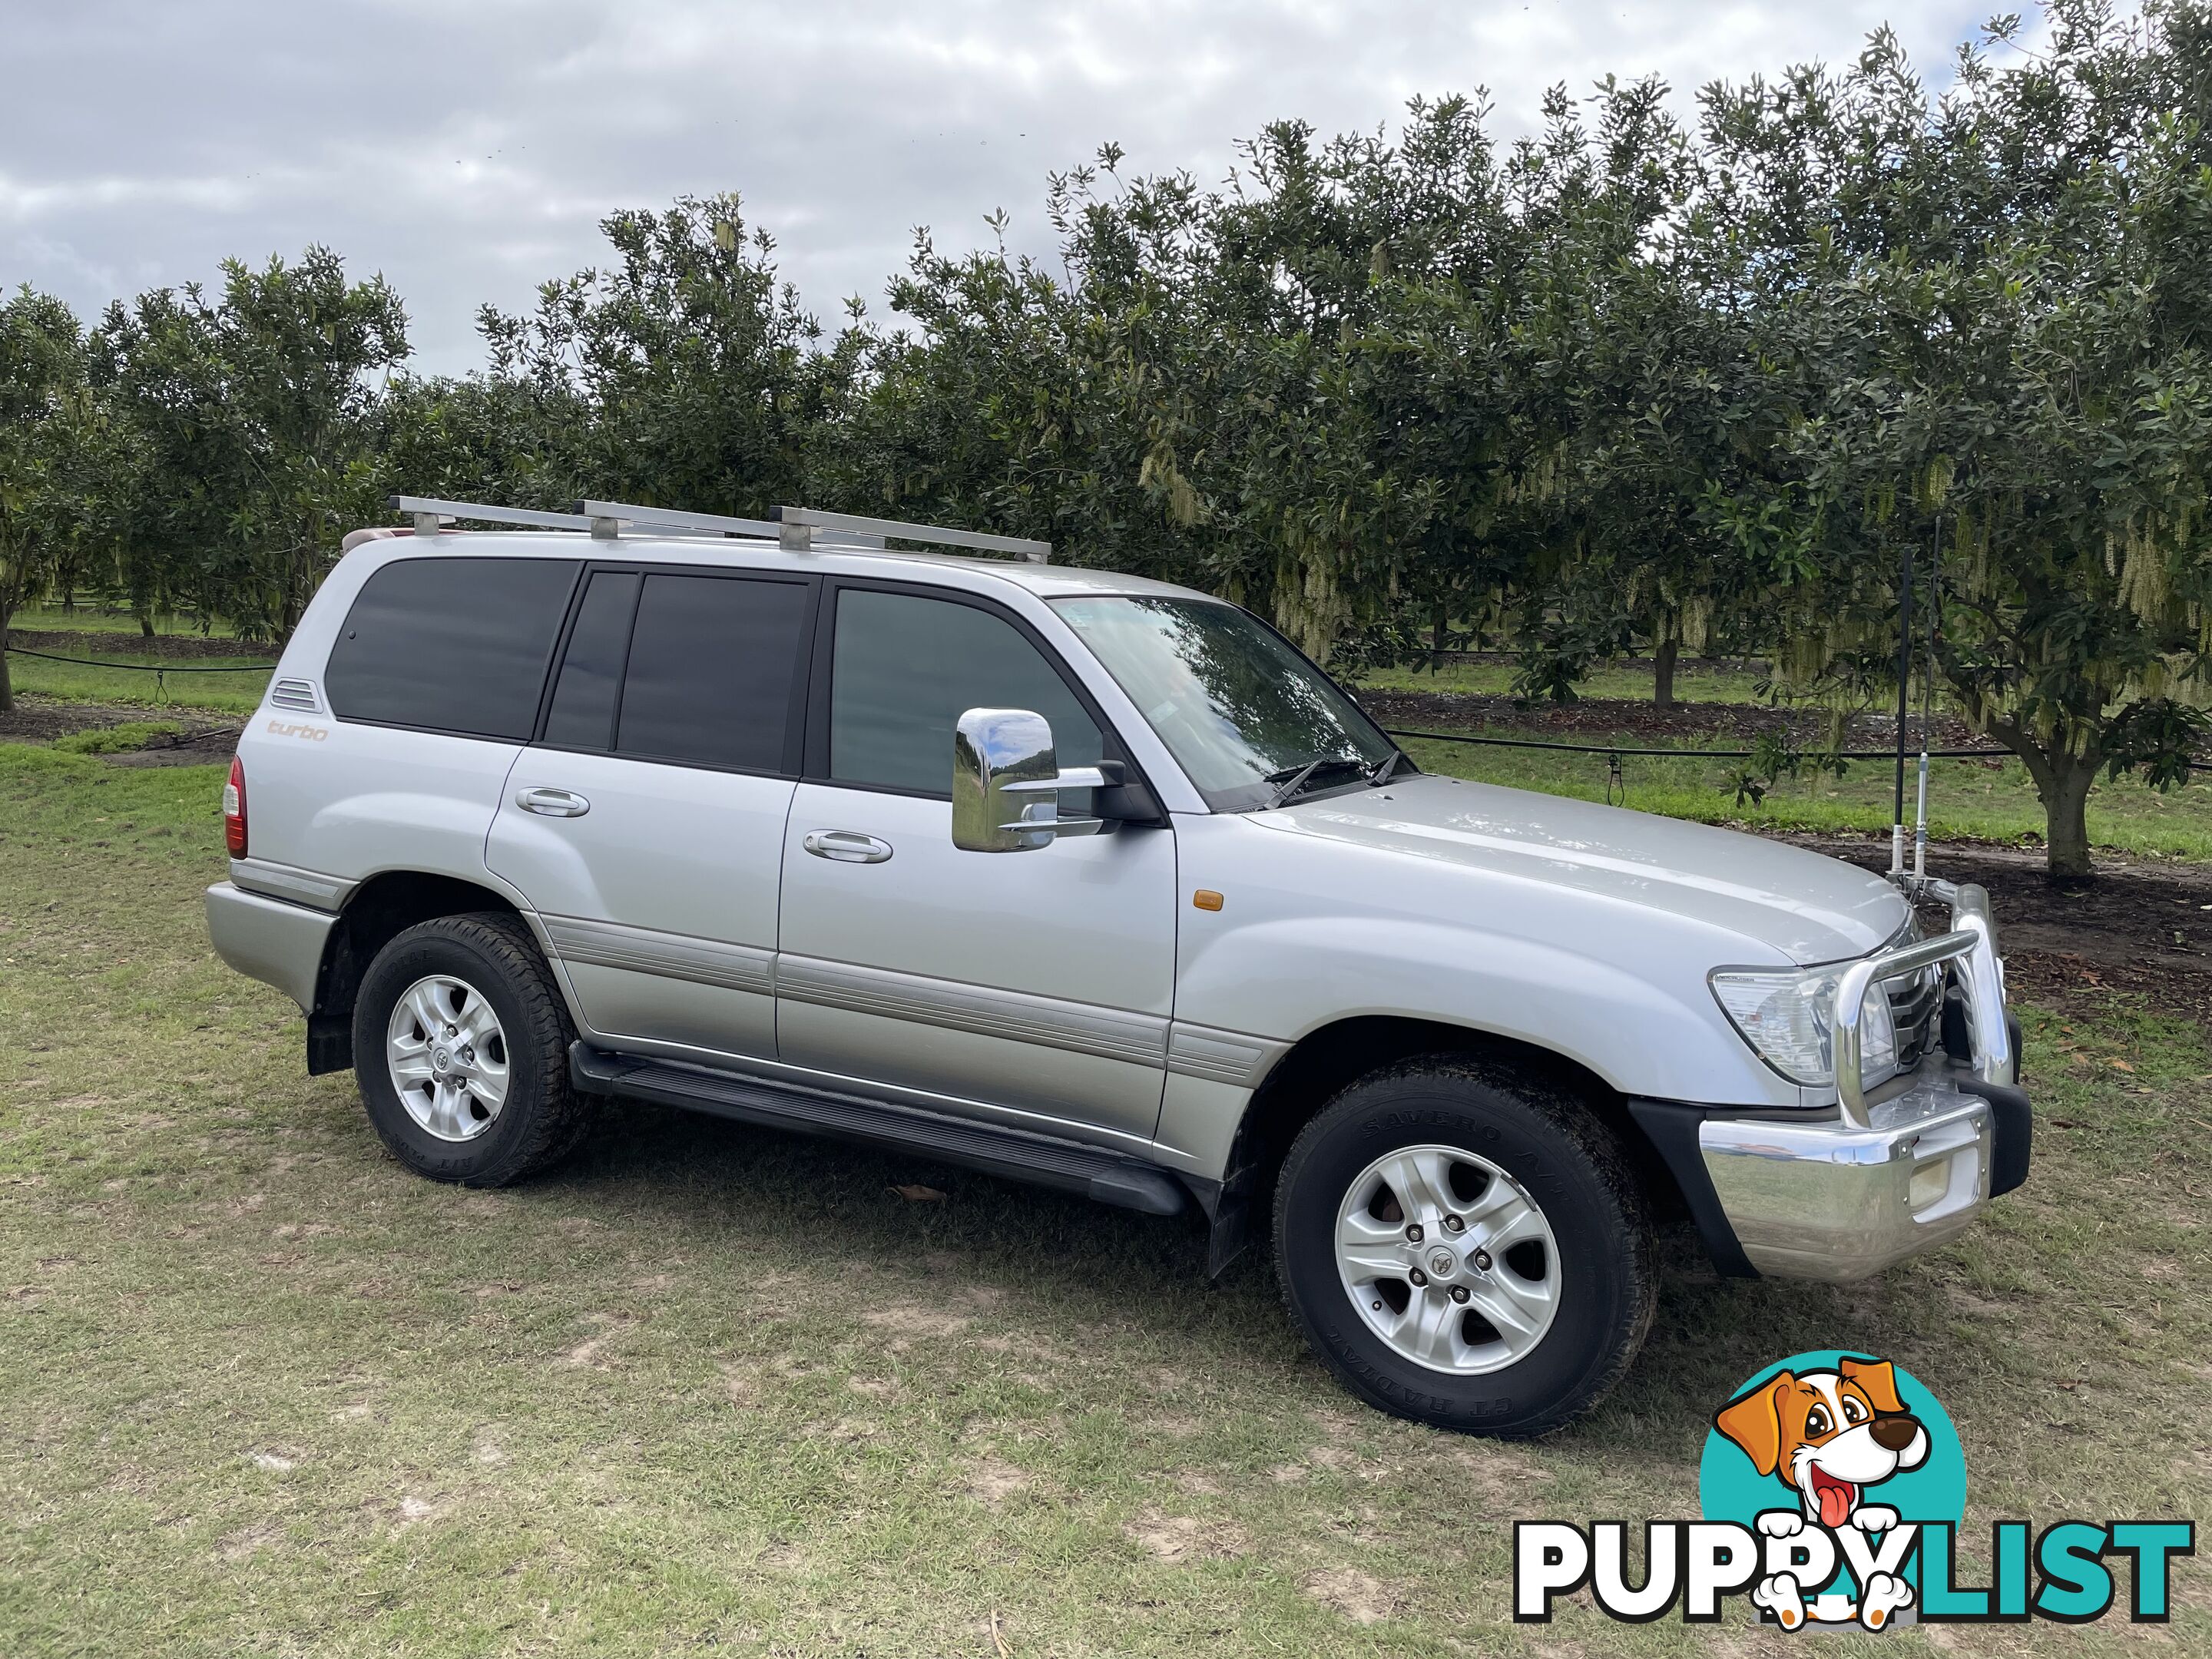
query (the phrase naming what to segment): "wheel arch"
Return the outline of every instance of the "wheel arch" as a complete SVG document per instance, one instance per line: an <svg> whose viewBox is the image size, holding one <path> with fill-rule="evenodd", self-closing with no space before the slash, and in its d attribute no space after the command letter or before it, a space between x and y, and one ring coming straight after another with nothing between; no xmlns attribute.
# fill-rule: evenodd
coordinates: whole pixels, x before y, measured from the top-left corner
<svg viewBox="0 0 2212 1659"><path fill-rule="evenodd" d="M1282 1055L1252 1093L1232 1139L1214 1221L1207 1270L1217 1274L1249 1243L1252 1218L1268 1213L1277 1173L1299 1131L1346 1086L1389 1066L1424 1054L1486 1058L1580 1099L1622 1145L1655 1216L1672 1219L1688 1213L1685 1200L1665 1161L1632 1115L1623 1096L1589 1066L1539 1045L1470 1027L1422 1018L1364 1015L1338 1019L1309 1032Z"/></svg>
<svg viewBox="0 0 2212 1659"><path fill-rule="evenodd" d="M514 915L526 921L543 950L544 940L534 921L512 898L492 886L445 874L403 870L383 872L362 882L349 894L326 941L318 974L314 1004L307 1017L307 1068L312 1076L346 1070L353 1065L352 1021L355 1002L363 974L383 946L405 929L442 916L485 912Z"/></svg>

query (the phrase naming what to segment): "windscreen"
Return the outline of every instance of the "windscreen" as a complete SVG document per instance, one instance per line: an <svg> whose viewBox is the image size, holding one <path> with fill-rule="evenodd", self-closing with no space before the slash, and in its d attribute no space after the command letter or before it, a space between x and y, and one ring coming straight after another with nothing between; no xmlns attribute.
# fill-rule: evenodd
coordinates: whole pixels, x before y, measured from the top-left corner
<svg viewBox="0 0 2212 1659"><path fill-rule="evenodd" d="M1282 784L1315 761L1324 764L1314 775L1316 786L1354 781L1392 756L1395 747L1325 674L1281 636L1246 612L1225 604L1169 596L1070 597L1052 602L1139 708L1210 805L1218 811L1240 811L1268 804Z"/></svg>

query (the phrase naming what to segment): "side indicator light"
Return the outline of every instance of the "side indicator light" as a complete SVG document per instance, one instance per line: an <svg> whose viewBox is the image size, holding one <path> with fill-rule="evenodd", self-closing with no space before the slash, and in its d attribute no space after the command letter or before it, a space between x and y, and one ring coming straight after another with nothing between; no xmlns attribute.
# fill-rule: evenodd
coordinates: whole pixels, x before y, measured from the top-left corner
<svg viewBox="0 0 2212 1659"><path fill-rule="evenodd" d="M1200 889L1193 893L1193 905L1199 909L1219 912L1224 907L1224 900L1222 893L1212 890Z"/></svg>

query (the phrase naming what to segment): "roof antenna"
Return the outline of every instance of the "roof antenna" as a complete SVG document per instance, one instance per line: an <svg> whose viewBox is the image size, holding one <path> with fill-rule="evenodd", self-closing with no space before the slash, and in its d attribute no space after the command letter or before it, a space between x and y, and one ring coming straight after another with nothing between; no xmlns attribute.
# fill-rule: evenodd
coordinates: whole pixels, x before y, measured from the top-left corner
<svg viewBox="0 0 2212 1659"><path fill-rule="evenodd" d="M1917 890L1927 881L1926 858L1928 842L1928 793L1929 776L1929 730L1932 724L1933 685L1936 670L1938 624L1941 613L1941 521L1938 518L1933 533L1928 624L1929 647L1923 676L1917 794L1914 836L1913 883Z"/></svg>
<svg viewBox="0 0 2212 1659"><path fill-rule="evenodd" d="M1908 540L1903 546L1900 580L1900 629L1898 663L1899 684L1896 723L1896 746L1891 878L1901 881L1905 874L1904 811L1910 676L1912 641L1911 621L1913 565L1912 545Z"/></svg>

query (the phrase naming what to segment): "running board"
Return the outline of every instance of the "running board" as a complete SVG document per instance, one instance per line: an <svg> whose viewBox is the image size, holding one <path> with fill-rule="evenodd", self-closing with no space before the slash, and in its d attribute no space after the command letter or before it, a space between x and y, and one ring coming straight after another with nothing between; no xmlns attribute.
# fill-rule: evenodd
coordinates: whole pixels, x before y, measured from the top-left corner
<svg viewBox="0 0 2212 1659"><path fill-rule="evenodd" d="M940 1162L1082 1194L1096 1200L1154 1215L1176 1215L1188 1206L1188 1192L1174 1176L1135 1158L1078 1141L696 1066L614 1054L578 1041L568 1050L572 1086L586 1095L630 1097L763 1126L921 1153Z"/></svg>

